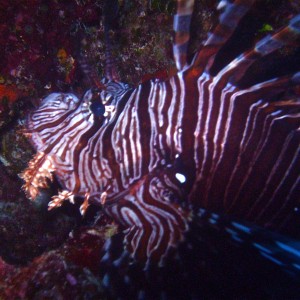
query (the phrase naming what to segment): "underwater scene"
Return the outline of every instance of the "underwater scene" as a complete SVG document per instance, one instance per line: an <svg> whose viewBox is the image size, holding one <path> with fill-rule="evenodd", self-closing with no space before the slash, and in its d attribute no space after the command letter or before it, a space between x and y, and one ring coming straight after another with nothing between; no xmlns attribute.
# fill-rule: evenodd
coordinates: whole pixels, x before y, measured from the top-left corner
<svg viewBox="0 0 300 300"><path fill-rule="evenodd" d="M50 0L0 0L0 300L24 299L300 299L300 0Z"/></svg>

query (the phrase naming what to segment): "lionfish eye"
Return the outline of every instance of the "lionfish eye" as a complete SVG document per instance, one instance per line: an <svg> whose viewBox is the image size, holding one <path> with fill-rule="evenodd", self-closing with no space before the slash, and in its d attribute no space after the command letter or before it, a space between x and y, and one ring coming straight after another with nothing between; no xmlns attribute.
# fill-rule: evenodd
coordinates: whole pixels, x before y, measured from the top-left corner
<svg viewBox="0 0 300 300"><path fill-rule="evenodd" d="M102 117L104 115L105 111L105 107L102 102L98 101L93 101L90 105L89 107L92 113L97 117Z"/></svg>

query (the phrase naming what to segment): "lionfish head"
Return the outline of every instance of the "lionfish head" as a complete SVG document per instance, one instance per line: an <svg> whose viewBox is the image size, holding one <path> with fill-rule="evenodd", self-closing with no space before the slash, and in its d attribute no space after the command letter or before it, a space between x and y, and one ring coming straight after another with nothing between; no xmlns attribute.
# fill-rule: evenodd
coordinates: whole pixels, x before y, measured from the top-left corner
<svg viewBox="0 0 300 300"><path fill-rule="evenodd" d="M63 137L73 131L75 132L80 128L87 130L93 126L99 128L110 123L114 117L116 112L116 107L119 99L125 92L129 90L129 85L103 80L105 89L94 88L88 89L82 97L78 97L74 94L70 93L53 93L44 98L37 109L30 114L27 120L27 127L31 135L31 140L37 151L44 151L45 146L48 148L57 143L57 136ZM119 94L121 90L122 95Z"/></svg>

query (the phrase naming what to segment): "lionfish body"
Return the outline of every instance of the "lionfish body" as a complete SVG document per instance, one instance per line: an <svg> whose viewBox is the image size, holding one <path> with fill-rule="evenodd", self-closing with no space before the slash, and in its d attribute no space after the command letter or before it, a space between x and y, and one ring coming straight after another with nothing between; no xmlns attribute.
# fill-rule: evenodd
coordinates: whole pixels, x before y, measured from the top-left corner
<svg viewBox="0 0 300 300"><path fill-rule="evenodd" d="M52 179L53 172L64 189L50 202L49 207L59 206L66 198L72 201L75 196L85 198L81 208L84 212L90 202L102 205L105 212L124 228L126 250L137 260L145 262L162 262L184 237L195 210L200 207L232 215L266 226L278 228L290 219L299 202L299 140L300 108L299 101L292 99L280 100L280 96L290 88L300 84L300 73L271 79L242 89L238 83L256 61L281 48L300 39L300 16L293 18L286 27L258 42L253 48L239 56L212 76L215 58L231 36L241 19L247 12L253 1L244 0L226 4L225 9L220 18L220 23L189 65L186 61L186 51L193 1L179 1L178 13L175 17L176 44L174 52L178 73L166 81L151 80L131 90L126 84L105 80L101 81L105 89L95 94L91 89L80 99L72 94L54 93L45 98L38 109L29 116L28 123L32 141L38 152L23 175L27 192L34 199L38 193L38 189L46 186L48 178Z"/></svg>

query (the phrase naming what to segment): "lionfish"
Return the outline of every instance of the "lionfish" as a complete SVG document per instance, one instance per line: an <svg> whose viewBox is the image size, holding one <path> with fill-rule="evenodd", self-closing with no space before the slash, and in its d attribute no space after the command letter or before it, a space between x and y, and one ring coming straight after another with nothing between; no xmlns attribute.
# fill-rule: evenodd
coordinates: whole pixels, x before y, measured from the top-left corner
<svg viewBox="0 0 300 300"><path fill-rule="evenodd" d="M289 96L300 85L300 73L285 75L245 86L240 82L246 82L253 65L286 46L298 44L300 36L300 15L291 19L288 25L272 35L268 35L224 66L217 63L218 57L229 42L241 21L253 4L254 0L221 1L219 5L222 10L217 26L191 60L186 57L194 0L177 1L177 13L174 18L175 42L173 48L174 58L178 72L170 78L163 80L152 79L133 88L122 82L111 72L94 88L87 91L82 98L70 93L53 93L42 100L40 106L28 116L27 126L37 153L23 174L25 190L32 199L36 198L40 188L46 188L54 173L63 189L49 202L49 208L58 207L66 200L73 202L76 197L84 199L80 208L83 214L91 203L96 204L120 226L120 232L109 240L103 250L102 267L107 270L103 275L103 286L115 285L124 288L130 297L143 297L146 288L139 276L152 278L147 289L162 286L167 274L161 275L158 280L153 270L168 264L171 269L170 257L178 257L178 253L182 253L188 262L189 246L182 246L186 240L190 246L195 239L202 260L189 262L188 266L203 264L204 249L213 248L213 242L204 242L204 236L210 237L203 228L208 224L218 232L226 232L236 244L255 236L255 231L243 223L222 221L219 215L208 213L212 211L232 216L270 228L279 228L289 221L299 203L299 169L300 165L299 146L300 98ZM273 254L279 249L299 258L299 253L290 245L277 241L275 236L272 247L259 239L251 244L260 254L279 265L285 264ZM125 285L135 277L137 295ZM200 277L211 276L208 266ZM134 262L140 265L140 269L130 269ZM185 280L186 288L191 287L191 283ZM300 268L300 264L293 264L294 269ZM222 259L215 263L222 265ZM124 268L129 272L125 277Z"/></svg>

